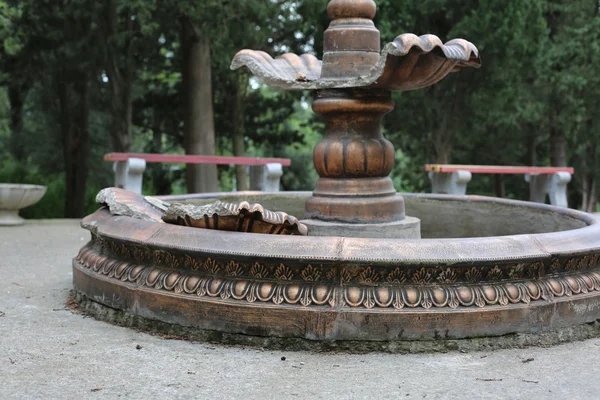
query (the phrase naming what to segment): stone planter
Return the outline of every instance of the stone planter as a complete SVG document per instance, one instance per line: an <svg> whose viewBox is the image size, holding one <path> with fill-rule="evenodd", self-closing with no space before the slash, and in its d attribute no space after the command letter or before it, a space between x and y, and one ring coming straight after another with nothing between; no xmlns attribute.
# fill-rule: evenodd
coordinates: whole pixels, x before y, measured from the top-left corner
<svg viewBox="0 0 600 400"><path fill-rule="evenodd" d="M0 183L0 226L6 226L23 225L24 219L19 216L19 210L37 203L43 196L47 190L46 186L23 184L12 184Z"/></svg>

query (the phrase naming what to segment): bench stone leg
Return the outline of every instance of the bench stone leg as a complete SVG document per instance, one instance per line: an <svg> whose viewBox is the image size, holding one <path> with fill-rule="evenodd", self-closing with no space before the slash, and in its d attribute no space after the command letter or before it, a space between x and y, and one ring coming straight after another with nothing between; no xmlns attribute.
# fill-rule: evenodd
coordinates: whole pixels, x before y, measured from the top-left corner
<svg viewBox="0 0 600 400"><path fill-rule="evenodd" d="M554 205L567 208L568 206L567 193L567 186L572 178L570 173L566 172L558 172L552 176L549 194L550 203Z"/></svg>
<svg viewBox="0 0 600 400"><path fill-rule="evenodd" d="M467 184L471 181L472 175L470 171L457 171L450 173L440 173L431 171L428 175L432 185L432 193L458 195L465 195L466 193Z"/></svg>
<svg viewBox="0 0 600 400"><path fill-rule="evenodd" d="M283 174L282 164L277 163L271 163L264 165L250 166L250 189L253 190L269 192L279 192L280 188L280 179Z"/></svg>
<svg viewBox="0 0 600 400"><path fill-rule="evenodd" d="M127 190L140 194L142 193L143 174L146 167L146 161L143 159L135 158L131 158L126 161L121 161L113 163L113 169L115 176L115 187L121 188Z"/></svg>
<svg viewBox="0 0 600 400"><path fill-rule="evenodd" d="M267 192L280 192L280 181L283 174L283 169L281 164L277 163L270 163L265 165L265 172L266 170L265 179L265 185L264 190Z"/></svg>
<svg viewBox="0 0 600 400"><path fill-rule="evenodd" d="M548 196L551 205L563 207L568 207L567 194L567 186L571 179L571 174L567 172L560 172L550 175L549 174L535 175L526 174L525 179L530 184L530 201L541 203L545 203L546 195Z"/></svg>

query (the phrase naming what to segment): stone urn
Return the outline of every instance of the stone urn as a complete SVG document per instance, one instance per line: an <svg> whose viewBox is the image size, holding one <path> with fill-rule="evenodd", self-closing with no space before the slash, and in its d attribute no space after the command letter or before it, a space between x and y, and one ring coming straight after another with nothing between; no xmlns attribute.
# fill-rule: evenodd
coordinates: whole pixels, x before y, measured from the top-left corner
<svg viewBox="0 0 600 400"><path fill-rule="evenodd" d="M16 184L0 183L0 226L6 226L23 225L24 219L19 216L19 210L37 203L43 196L47 190L47 186L24 184Z"/></svg>

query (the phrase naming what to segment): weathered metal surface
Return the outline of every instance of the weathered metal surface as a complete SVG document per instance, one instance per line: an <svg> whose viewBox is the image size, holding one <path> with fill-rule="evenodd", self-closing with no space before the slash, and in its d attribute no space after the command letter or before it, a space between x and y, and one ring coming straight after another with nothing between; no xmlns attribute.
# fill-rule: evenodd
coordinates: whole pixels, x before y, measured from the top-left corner
<svg viewBox="0 0 600 400"><path fill-rule="evenodd" d="M265 52L252 50L242 50L235 55L231 65L231 69L237 69L242 67L246 67L258 78L266 84L272 87L288 90L294 89L301 90L315 88L310 86L317 82L321 74L322 62L314 56L309 54L305 54L298 56L294 54L288 53L274 59Z"/></svg>
<svg viewBox="0 0 600 400"><path fill-rule="evenodd" d="M93 232L92 240L74 260L74 280L76 288L95 301L142 316L180 325L237 333L335 340L377 340L454 338L522 332L537 332L589 322L598 318L600 293L600 224L591 216L571 210L504 200L501 204L547 210L581 221L583 228L553 233L480 238L421 240L330 238L295 236L269 236L197 229L113 216L105 208L86 218L82 225ZM477 198L478 203L497 203L496 199Z"/></svg>
<svg viewBox="0 0 600 400"><path fill-rule="evenodd" d="M246 65L253 74L270 86L285 89L317 90L317 98L313 104L313 110L324 117L326 126L323 140L315 147L313 158L315 167L320 177L312 197L306 205L306 218L351 223L382 223L398 221L405 217L403 200L395 191L388 176L392 168L394 159L394 146L382 136L380 127L383 116L393 109L390 91L395 90L407 91L422 88L438 82L451 72L464 67L477 67L481 64L477 48L471 43L461 39L452 40L444 45L437 36L404 34L387 44L380 55L380 35L372 20L376 12L376 6L373 0L331 0L328 6L328 13L332 21L324 36L324 54L322 63L312 56L304 55L300 57L290 54L274 59L262 51L242 50L233 58L232 70Z"/></svg>
<svg viewBox="0 0 600 400"><path fill-rule="evenodd" d="M455 39L443 44L436 35L426 35L402 34L385 46L382 52L364 74L346 79L329 80L321 79L322 62L311 55L302 55L301 59L311 59L311 64L291 63L289 60L299 56L288 54L274 59L266 53L244 49L236 55L232 64L232 70L246 66L256 77L269 86L284 90L311 90L368 87L386 88L396 91L405 91L418 89L437 83L451 72L455 72L464 67L479 67L481 63L477 48L470 42L460 39Z"/></svg>
<svg viewBox="0 0 600 400"><path fill-rule="evenodd" d="M460 39L455 39L444 44L436 35L424 35L402 34L385 46L383 51L363 75L344 79L330 80L320 79L323 63L313 56L305 54L299 57L303 60L310 60L310 63L293 63L288 60L299 56L288 54L274 59L264 52L243 50L236 55L232 64L232 69L248 67L253 75L269 86L285 90L312 90L363 87L376 87L399 91L419 89L437 83L450 73L465 67L479 67L481 62L477 48L470 42Z"/></svg>

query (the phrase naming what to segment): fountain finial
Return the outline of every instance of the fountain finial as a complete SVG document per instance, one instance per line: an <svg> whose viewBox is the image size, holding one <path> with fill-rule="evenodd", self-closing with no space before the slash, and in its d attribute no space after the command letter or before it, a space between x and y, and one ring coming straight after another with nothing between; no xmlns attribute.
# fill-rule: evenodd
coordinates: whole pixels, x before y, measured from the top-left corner
<svg viewBox="0 0 600 400"><path fill-rule="evenodd" d="M329 3L327 8L328 14L331 19L350 18L362 18L373 19L376 13L376 3L372 0L331 0Z"/></svg>
<svg viewBox="0 0 600 400"><path fill-rule="evenodd" d="M324 45L323 66L320 79L329 80L342 80L367 75L373 66L380 60L380 34L372 20L376 13L376 3L372 0L331 0L328 5L328 14L332 21L329 27L324 34Z"/></svg>

